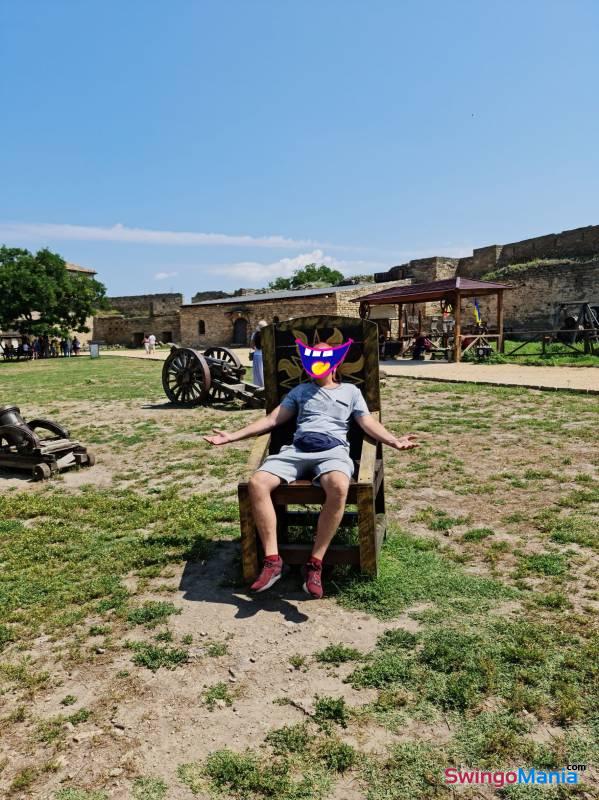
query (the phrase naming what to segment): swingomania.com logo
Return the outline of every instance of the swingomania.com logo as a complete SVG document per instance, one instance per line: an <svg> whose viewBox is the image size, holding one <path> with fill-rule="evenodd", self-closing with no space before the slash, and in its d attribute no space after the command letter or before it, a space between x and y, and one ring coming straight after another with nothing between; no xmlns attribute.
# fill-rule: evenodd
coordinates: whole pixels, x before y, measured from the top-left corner
<svg viewBox="0 0 599 800"><path fill-rule="evenodd" d="M560 770L551 771L543 770L520 768L504 771L459 770L455 768L448 768L444 770L445 784L489 784L495 786L503 786L507 784L541 785L576 784L580 783L580 774L586 770L586 765L580 764L568 764Z"/></svg>

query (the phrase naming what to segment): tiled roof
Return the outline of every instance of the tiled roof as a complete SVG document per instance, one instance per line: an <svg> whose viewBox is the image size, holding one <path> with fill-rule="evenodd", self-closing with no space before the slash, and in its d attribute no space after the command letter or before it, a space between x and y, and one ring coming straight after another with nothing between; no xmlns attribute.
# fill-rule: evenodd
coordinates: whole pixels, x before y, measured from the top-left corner
<svg viewBox="0 0 599 800"><path fill-rule="evenodd" d="M66 269L71 272L76 272L88 274L93 275L97 274L95 270L78 265L70 262L66 262Z"/></svg>
<svg viewBox="0 0 599 800"><path fill-rule="evenodd" d="M335 286L311 289L304 289L277 291L243 295L232 297L204 301L185 305L200 306L228 304L235 304L242 305L251 302L278 300L331 294L353 290L370 288L373 284L363 284L360 285Z"/></svg>
<svg viewBox="0 0 599 800"><path fill-rule="evenodd" d="M500 290L514 288L509 285L476 280L460 277L455 277L443 280L393 287L356 298L353 302L365 301L371 304L387 304L432 301L443 298L447 294L458 290L465 295L478 295L491 294Z"/></svg>

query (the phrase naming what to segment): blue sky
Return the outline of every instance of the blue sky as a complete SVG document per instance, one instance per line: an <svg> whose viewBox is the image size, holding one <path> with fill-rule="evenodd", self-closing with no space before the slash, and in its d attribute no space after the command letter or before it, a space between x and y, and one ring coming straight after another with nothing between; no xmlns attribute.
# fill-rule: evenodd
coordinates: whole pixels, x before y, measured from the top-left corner
<svg viewBox="0 0 599 800"><path fill-rule="evenodd" d="M349 274L379 270L414 257L467 254L473 248L599 222L599 49L599 3L594 0L404 0L275 0L163 1L6 0L0 4L0 175L0 243L36 249L47 245L72 261L95 268L112 295L181 290L188 299L198 289L257 287L307 261L324 261Z"/></svg>

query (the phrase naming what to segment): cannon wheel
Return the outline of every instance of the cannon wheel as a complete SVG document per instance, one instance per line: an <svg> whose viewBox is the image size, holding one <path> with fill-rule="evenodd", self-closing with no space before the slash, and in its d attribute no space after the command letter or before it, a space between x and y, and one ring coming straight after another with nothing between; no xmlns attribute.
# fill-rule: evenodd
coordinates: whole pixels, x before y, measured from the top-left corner
<svg viewBox="0 0 599 800"><path fill-rule="evenodd" d="M176 405L189 406L199 405L207 399L211 384L211 377L208 365L202 354L190 348L173 349L163 365L162 375L162 382L164 390L169 400Z"/></svg>
<svg viewBox="0 0 599 800"><path fill-rule="evenodd" d="M241 361L235 353L227 348L218 346L216 347L210 347L205 350L204 356L208 358L215 358L238 369L242 367ZM225 389L222 384L217 386L214 382L209 391L210 402L229 401L233 399L234 393Z"/></svg>

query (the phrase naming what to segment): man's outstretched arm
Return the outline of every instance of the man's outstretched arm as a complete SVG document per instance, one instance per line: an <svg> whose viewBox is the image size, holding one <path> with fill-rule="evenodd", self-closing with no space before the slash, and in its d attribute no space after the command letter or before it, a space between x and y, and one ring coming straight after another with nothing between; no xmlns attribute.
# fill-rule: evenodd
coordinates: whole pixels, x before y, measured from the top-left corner
<svg viewBox="0 0 599 800"><path fill-rule="evenodd" d="M281 405L279 405L269 414L237 431L231 432L222 431L216 428L214 430L214 435L202 437L212 445L222 445L266 433L290 420L295 415L294 411Z"/></svg>
<svg viewBox="0 0 599 800"><path fill-rule="evenodd" d="M393 448L399 450L403 450L412 449L419 446L414 440L416 438L414 434L406 434L400 437L397 437L391 433L373 416L369 414L363 415L355 415L355 420L364 432L376 440Z"/></svg>

